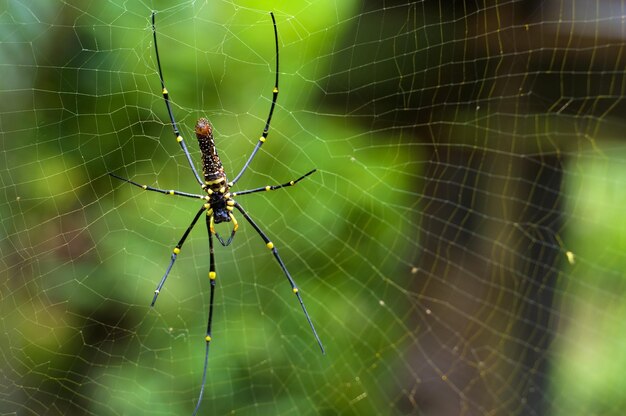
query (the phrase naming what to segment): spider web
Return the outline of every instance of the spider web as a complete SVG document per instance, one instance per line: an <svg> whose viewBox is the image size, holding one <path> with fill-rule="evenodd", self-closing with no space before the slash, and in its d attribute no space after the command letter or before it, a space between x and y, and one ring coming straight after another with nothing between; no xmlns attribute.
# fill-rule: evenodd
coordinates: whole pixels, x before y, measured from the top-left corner
<svg viewBox="0 0 626 416"><path fill-rule="evenodd" d="M209 299L207 234L203 223L191 233L154 308L148 306L173 248L199 207L196 201L150 193L110 178L109 171L159 188L198 192L193 175L171 132L160 91L149 17L155 9L163 70L179 125L199 168L199 156L192 129L196 119L206 115L214 124L218 149L231 180L252 151L269 109L274 73L273 33L269 11L274 10L279 32L281 91L268 140L238 185L242 189L286 182L316 167L318 171L293 188L237 198L277 246L299 288L328 354L322 356L284 276L256 233L244 220L231 247L216 247L218 281L208 378L200 414L337 414L522 415L621 414L626 405L626 301L626 221L626 149L624 145L626 9L621 1L339 1L283 2L186 1L170 8L165 2L71 1L24 2L7 0L0 2L0 118L1 150L0 413L25 415L56 414L190 414L199 393Z"/></svg>

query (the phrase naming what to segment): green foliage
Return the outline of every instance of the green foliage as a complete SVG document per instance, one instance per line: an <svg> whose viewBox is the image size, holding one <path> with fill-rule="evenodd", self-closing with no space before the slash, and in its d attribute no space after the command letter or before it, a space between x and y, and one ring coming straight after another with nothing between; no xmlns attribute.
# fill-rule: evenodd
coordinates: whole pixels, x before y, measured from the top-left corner
<svg viewBox="0 0 626 416"><path fill-rule="evenodd" d="M560 63L563 48L529 43L531 52L507 48L512 39L533 40L534 25L512 25L513 34L495 27L486 14L523 2L498 2L478 11L462 1L463 15L443 1L430 2L284 1L149 1L4 1L0 13L0 148L0 253L0 414L190 414L199 392L209 300L208 243L203 223L191 233L154 308L148 306L176 243L198 209L197 201L145 192L109 177L110 172L161 188L200 192L172 133L159 85L150 20L154 9L163 70L176 120L199 167L193 124L200 117L208 117L214 125L218 150L230 179L247 160L267 118L274 78L274 47L270 9L277 18L280 52L280 92L269 138L238 186L243 189L288 181L316 167L317 172L290 189L237 198L275 243L299 287L328 354L322 356L284 276L256 233L244 221L231 247L216 246L218 284L208 378L201 414L413 414L453 403L468 414L522 412L536 371L550 392L541 391L554 414L621 414L624 404L624 240L623 150L595 142L621 136L621 129L604 131L618 105L603 107L592 81L577 84L585 94L575 114L567 86L568 76L595 74L595 68L578 55L572 60L585 68L563 69L558 82L538 77L537 55L553 53L547 61ZM546 351L515 332L525 308L544 304L523 291L536 285L554 291L554 303L549 305L550 328L526 321L533 335L548 333ZM563 162L565 179L553 205L532 201L532 194L546 190L540 173L559 171L542 158ZM622 100L621 74L612 67L610 80L601 96ZM561 256L548 265L531 257L534 246ZM554 235L549 223L563 204L565 218ZM572 43L571 54L596 49ZM546 216L519 221L536 208ZM523 80L519 89L505 68ZM528 368L525 354L540 355ZM554 288L549 283L550 272L559 278ZM596 36L594 46L604 46L604 38ZM531 163L530 181L523 171Z"/></svg>

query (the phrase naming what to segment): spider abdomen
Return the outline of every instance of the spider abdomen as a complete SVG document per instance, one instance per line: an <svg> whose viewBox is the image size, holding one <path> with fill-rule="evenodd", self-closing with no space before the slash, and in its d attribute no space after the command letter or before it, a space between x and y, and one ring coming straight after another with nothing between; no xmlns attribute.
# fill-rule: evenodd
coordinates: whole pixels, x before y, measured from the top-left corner
<svg viewBox="0 0 626 416"><path fill-rule="evenodd" d="M223 166L216 149L211 124L206 118L201 118L196 122L195 130L202 156L202 168L204 176L205 184L209 186L213 185L217 185L217 190L221 186L220 183L226 184L226 175Z"/></svg>

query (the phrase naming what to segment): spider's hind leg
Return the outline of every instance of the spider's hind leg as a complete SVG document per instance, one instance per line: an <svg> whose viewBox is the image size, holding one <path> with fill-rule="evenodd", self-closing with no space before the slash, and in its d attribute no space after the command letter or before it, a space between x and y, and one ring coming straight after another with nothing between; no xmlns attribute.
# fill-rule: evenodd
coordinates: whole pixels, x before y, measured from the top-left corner
<svg viewBox="0 0 626 416"><path fill-rule="evenodd" d="M279 91L278 85L279 79L279 56L278 33L274 15L271 11L270 13L273 24L275 45L275 55L276 59L275 66L275 82L272 91L272 99L268 115L266 121L264 129L247 161L242 168L229 185L231 186L238 182L238 181L244 173L252 161L262 145L266 142L267 137L269 133L270 125L276 104Z"/></svg>
<svg viewBox="0 0 626 416"><path fill-rule="evenodd" d="M169 93L166 87L162 70L157 42L156 26L155 19L156 13L154 10L151 16L154 45L159 76L162 90L162 94L166 107L175 139L179 144L185 155L195 177L198 183L202 186L203 182L200 177L191 157L184 140L179 131L170 103Z"/></svg>

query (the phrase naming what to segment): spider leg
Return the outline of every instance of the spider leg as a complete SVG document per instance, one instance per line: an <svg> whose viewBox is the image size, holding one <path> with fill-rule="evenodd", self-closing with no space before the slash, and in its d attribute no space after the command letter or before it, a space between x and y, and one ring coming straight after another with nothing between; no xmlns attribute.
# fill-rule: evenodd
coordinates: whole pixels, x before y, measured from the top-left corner
<svg viewBox="0 0 626 416"><path fill-rule="evenodd" d="M206 224L208 233L210 254L210 266L209 277L211 286L210 293L210 298L209 311L206 335L205 338L206 343L205 350L204 366L203 371L201 387L197 403L192 415L195 416L199 409L202 399L205 387L208 364L209 349L211 340L213 312L215 288L216 284L216 277L214 253L213 238L210 226L210 217L206 215Z"/></svg>
<svg viewBox="0 0 626 416"><path fill-rule="evenodd" d="M205 204L197 213L179 241L173 250L171 257L170 263L166 270L166 271L160 282L155 290L153 299L151 303L151 307L154 305L161 290L172 268L177 256L180 252L183 245L190 232L193 228L198 220L200 216L207 208L207 204Z"/></svg>
<svg viewBox="0 0 626 416"><path fill-rule="evenodd" d="M271 119L275 108L278 94L279 64L279 58L278 39L277 28L275 18L272 12L270 12L273 24L275 41L276 60L275 79L275 84L273 89L273 93L271 105L264 129L261 136L258 141L250 156L242 168L233 181L229 183L230 187L238 181L253 159L260 148L266 140L269 131Z"/></svg>
<svg viewBox="0 0 626 416"><path fill-rule="evenodd" d="M115 178L141 188L145 190L158 192L163 194L170 195L175 195L187 197L192 198L202 199L206 199L205 195L194 194L173 190L167 190L156 188L146 185L142 185L138 183L128 179L124 178L110 172L109 175Z"/></svg>
<svg viewBox="0 0 626 416"><path fill-rule="evenodd" d="M176 140L180 145L185 155L197 181L200 185L204 184L195 167L190 154L187 148L183 138L180 134L171 108L168 90L165 86L160 60L157 44L157 40L155 24L155 18L156 12L152 12L152 29L159 76L162 88L162 93L173 130Z"/></svg>
<svg viewBox="0 0 626 416"><path fill-rule="evenodd" d="M272 252L283 272L291 285L292 291L296 296L300 304L314 336L321 350L322 354L325 354L325 350L308 313L298 289L294 281L278 253L277 249L267 236L252 219L247 212L243 209L239 203L235 202L235 206L244 217L251 225L265 242L267 248L269 248Z"/></svg>
<svg viewBox="0 0 626 416"><path fill-rule="evenodd" d="M310 175L316 171L314 168L313 170L303 175L297 179L288 182L280 185L274 185L270 186L270 185L253 189L235 192L232 193L232 197L236 196L266 191L270 191L294 185L303 179Z"/></svg>

